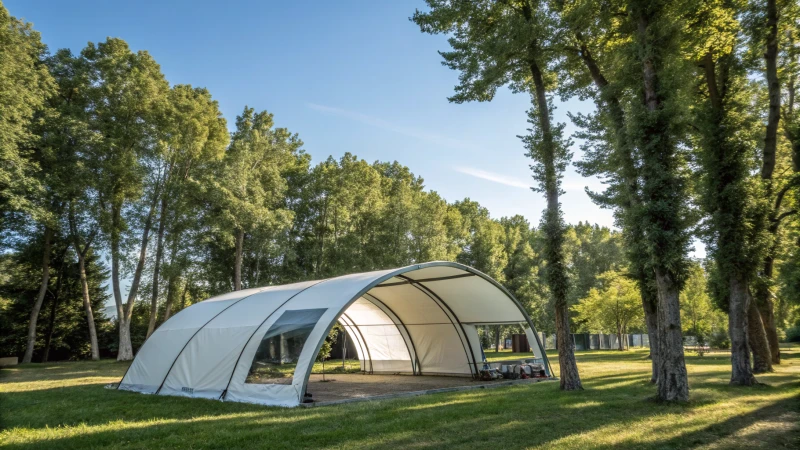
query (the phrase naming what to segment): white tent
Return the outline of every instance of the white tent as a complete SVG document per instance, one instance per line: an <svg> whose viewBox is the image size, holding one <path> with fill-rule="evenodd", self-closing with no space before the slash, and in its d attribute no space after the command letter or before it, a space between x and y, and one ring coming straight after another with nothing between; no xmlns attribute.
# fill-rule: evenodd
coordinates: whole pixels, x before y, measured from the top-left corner
<svg viewBox="0 0 800 450"><path fill-rule="evenodd" d="M362 370L368 373L468 376L477 377L483 360L477 325L518 324L524 327L535 358L541 359L549 376L550 368L530 318L518 301L496 281L475 269L453 262L430 262L397 269L347 275L324 280L250 289L225 294L195 304L181 311L159 327L143 345L121 382L119 388L143 393L207 398L294 407L302 402L315 359L330 329L338 320L355 344Z"/></svg>

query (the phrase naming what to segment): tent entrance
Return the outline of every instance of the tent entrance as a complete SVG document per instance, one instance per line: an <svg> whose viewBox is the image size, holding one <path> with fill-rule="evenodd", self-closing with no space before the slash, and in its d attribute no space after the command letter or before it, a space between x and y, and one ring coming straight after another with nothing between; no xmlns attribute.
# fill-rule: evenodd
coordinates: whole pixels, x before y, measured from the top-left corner
<svg viewBox="0 0 800 450"><path fill-rule="evenodd" d="M404 310L402 305L380 300L380 289L365 294L352 303L340 316L335 327L339 330L334 340L329 339L330 356L323 361L322 355L327 349L323 346L308 380L306 391L316 403L355 401L366 399L413 395L444 390L457 390L475 387L475 365L483 361L477 333L471 325L463 326L446 313L446 308L439 308L434 299L424 298L424 303L437 309L427 308L427 317L414 317L417 311ZM479 352L470 358L469 350L474 347ZM416 319L406 322L401 317Z"/></svg>

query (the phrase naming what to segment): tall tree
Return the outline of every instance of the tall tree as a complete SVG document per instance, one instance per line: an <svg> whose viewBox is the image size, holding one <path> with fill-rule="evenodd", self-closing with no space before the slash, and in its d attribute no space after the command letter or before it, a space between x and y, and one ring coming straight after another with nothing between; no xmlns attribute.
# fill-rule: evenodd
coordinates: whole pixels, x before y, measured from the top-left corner
<svg viewBox="0 0 800 450"><path fill-rule="evenodd" d="M689 226L685 177L682 171L682 158L677 141L677 126L680 120L680 110L682 74L686 69L679 51L681 21L677 19L681 12L678 5L664 1L631 0L623 3L628 12L624 26L631 37L627 66L638 73L630 82L640 101L633 104L632 125L635 131L634 143L641 153L642 203L637 209L637 215L642 222L647 253L647 268L653 272L658 295L658 363L657 398L662 401L687 401L689 394L688 378L685 365L679 301L679 295L685 276L689 238Z"/></svg>
<svg viewBox="0 0 800 450"><path fill-rule="evenodd" d="M102 139L94 148L94 158L98 165L98 193L103 212L103 229L110 243L112 288L117 310L117 322L119 329L119 341L118 360L132 360L133 354L130 333L130 320L139 289L151 229L163 175L153 167L153 158L156 152L159 134L159 119L162 118L168 87L158 65L146 51L132 52L126 43L120 39L110 38L98 44L91 43L82 51L81 56L87 66L89 84L87 94L92 111L90 126ZM138 258L136 262L126 302L122 298L121 271L125 250L125 233L140 231Z"/></svg>
<svg viewBox="0 0 800 450"><path fill-rule="evenodd" d="M35 136L30 133L30 125L34 115L44 107L45 100L52 93L53 83L43 60L47 49L41 42L39 33L33 30L31 25L11 16L0 2L0 91L0 228L5 229L8 215L16 213L30 214L42 224L44 245L41 263L41 278L40 287L32 306L29 319L27 348L22 360L23 364L31 362L35 345L38 317L46 292L50 275L50 255L56 219L48 214L50 205L37 200L43 192L40 180L37 176L38 166L34 153Z"/></svg>
<svg viewBox="0 0 800 450"><path fill-rule="evenodd" d="M574 344L570 338L567 299L568 284L563 252L564 227L559 200L561 174L569 158L566 142L561 137L563 125L552 126L552 108L547 95L555 86L555 73L552 69L557 55L553 48L562 38L562 30L553 10L546 2L525 0L517 1L496 1L492 0L456 2L444 0L427 0L430 11L415 13L412 19L426 33L452 33L449 42L453 51L441 52L445 65L460 72L458 85L450 101L459 103L467 101L490 101L499 87L509 85L512 91L530 93L534 106L529 115L529 120L533 126L531 135L523 139L529 154L534 160L532 167L541 192L545 194L547 205L542 224L547 237L544 257L547 261L547 277L556 312L556 323L561 375L561 388L567 390L582 389L574 355Z"/></svg>
<svg viewBox="0 0 800 450"><path fill-rule="evenodd" d="M762 79L765 85L768 107L763 132L761 177L766 201L770 203L765 225L771 241L764 256L758 279L755 285L754 299L762 319L770 349L772 364L780 364L780 355L774 309L773 289L776 259L781 243L781 227L798 214L797 208L791 207L791 197L800 191L800 124L796 111L798 74L800 70L800 52L797 45L797 40L800 33L800 6L795 2L769 0L765 3L752 1L745 21L750 39L750 58L760 63L751 62L756 68L754 75ZM783 152L784 148L779 144L781 137L780 126L788 143L789 156Z"/></svg>
<svg viewBox="0 0 800 450"><path fill-rule="evenodd" d="M642 219L640 215L642 202L642 189L641 156L635 144L630 118L631 110L626 85L627 77L615 70L620 44L626 40L619 25L622 14L614 7L591 1L557 1L558 8L567 29L568 44L564 48L566 58L561 71L564 81L562 90L572 95L591 96L597 105L597 114L570 114L571 119L582 129L576 136L583 139L584 159L576 164L579 172L585 176L600 176L608 186L603 192L586 191L595 204L613 209L616 223L622 230L631 273L638 283L649 338L652 384L658 380L658 298L653 271L647 266L648 256Z"/></svg>
<svg viewBox="0 0 800 450"><path fill-rule="evenodd" d="M700 162L702 170L703 206L709 217L706 240L718 272L725 279L720 281L728 306L732 361L731 384L755 385L749 353L755 338L762 338L763 329L755 303L751 300L750 289L761 254L762 239L759 233L760 202L757 187L749 175L754 168L747 164L754 159L750 137L745 131L749 129L747 112L751 102L745 70L736 54L738 49L735 10L721 3L712 6L706 5L698 12L713 27L706 33L699 33L698 53L701 87L704 97L697 109L700 134ZM757 363L755 369L758 373L768 369Z"/></svg>

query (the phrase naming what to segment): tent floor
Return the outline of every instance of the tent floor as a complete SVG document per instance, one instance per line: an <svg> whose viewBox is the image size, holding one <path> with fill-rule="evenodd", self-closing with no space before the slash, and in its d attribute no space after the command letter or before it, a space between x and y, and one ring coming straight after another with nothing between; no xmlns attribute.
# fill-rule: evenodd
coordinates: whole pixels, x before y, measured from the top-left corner
<svg viewBox="0 0 800 450"><path fill-rule="evenodd" d="M323 382L321 374L312 374L307 385L307 392L312 394L314 402L301 404L307 407L362 401L414 396L434 393L498 387L520 384L529 384L553 379L542 378L534 379L483 381L477 381L464 377L432 376L393 375L375 374L371 375L359 374L326 374L324 379L333 381Z"/></svg>

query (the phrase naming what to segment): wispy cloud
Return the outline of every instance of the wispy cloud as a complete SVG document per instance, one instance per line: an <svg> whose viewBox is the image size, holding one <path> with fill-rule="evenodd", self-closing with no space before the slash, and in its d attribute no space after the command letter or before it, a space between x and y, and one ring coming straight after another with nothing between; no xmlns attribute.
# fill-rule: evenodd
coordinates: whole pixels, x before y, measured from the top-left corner
<svg viewBox="0 0 800 450"><path fill-rule="evenodd" d="M496 173L474 168L461 166L457 166L452 169L458 172L477 178L513 187L528 189L534 185L533 180L528 181L515 177ZM562 188L566 191L578 191L583 192L586 186L595 191L602 191L605 187L599 181L591 179L585 179L577 182L568 182L562 183Z"/></svg>
<svg viewBox="0 0 800 450"><path fill-rule="evenodd" d="M453 168L458 172L478 178L497 183L509 186L526 189L530 188L532 184L523 180L513 177L468 167L463 167L459 166Z"/></svg>
<svg viewBox="0 0 800 450"><path fill-rule="evenodd" d="M356 112L334 107L312 103L307 103L307 107L313 110L334 116L345 118L377 128L444 146L458 148L462 148L473 147L468 142L433 133L420 129L401 125L376 117Z"/></svg>

